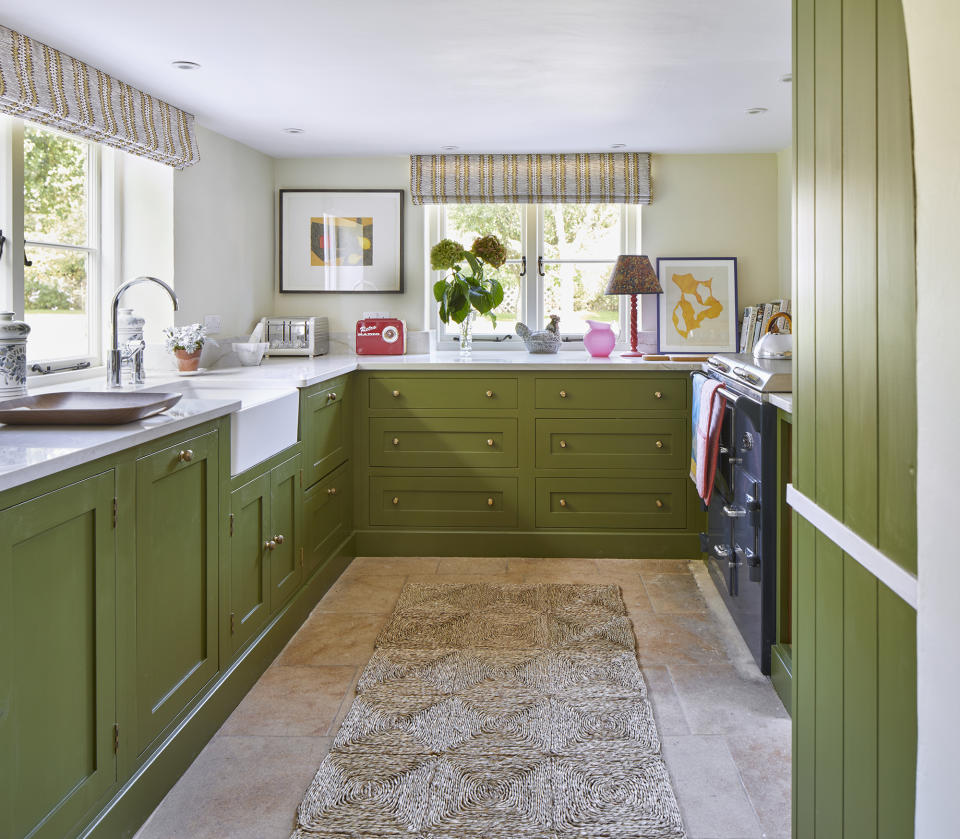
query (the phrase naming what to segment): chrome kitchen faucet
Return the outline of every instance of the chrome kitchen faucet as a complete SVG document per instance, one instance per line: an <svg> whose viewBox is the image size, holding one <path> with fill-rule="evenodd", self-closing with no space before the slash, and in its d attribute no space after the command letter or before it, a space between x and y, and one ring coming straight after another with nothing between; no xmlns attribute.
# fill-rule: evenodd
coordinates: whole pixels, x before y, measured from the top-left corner
<svg viewBox="0 0 960 839"><path fill-rule="evenodd" d="M118 310L120 298L126 290L135 285L146 282L153 282L162 287L170 296L175 311L179 309L179 300L171 287L161 280L148 276L140 276L121 285L113 297L111 307L111 347L109 351L107 369L108 387L117 388L121 387L121 372L123 355L118 345ZM130 359L133 367L134 383L143 383L143 342L131 352Z"/></svg>

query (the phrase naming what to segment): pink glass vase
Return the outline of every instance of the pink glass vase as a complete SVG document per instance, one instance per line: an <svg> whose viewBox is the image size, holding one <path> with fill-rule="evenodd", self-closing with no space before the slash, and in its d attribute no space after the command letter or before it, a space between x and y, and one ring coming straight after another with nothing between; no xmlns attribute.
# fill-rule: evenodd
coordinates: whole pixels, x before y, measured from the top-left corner
<svg viewBox="0 0 960 839"><path fill-rule="evenodd" d="M590 327L584 337L584 345L589 354L594 357L609 357L616 343L616 339L610 323L591 320L586 320Z"/></svg>

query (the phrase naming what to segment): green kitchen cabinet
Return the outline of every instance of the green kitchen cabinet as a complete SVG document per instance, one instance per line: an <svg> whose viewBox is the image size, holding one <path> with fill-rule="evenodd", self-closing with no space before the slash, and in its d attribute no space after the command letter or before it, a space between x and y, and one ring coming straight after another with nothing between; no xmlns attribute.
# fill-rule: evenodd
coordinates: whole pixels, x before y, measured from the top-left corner
<svg viewBox="0 0 960 839"><path fill-rule="evenodd" d="M136 496L136 750L138 755L154 741L218 671L219 495L220 468L217 430L186 440L136 460Z"/></svg>
<svg viewBox="0 0 960 839"><path fill-rule="evenodd" d="M460 478L377 475L369 478L371 521L375 525L476 528L512 528L517 526L518 480L514 477L472 475Z"/></svg>
<svg viewBox="0 0 960 839"><path fill-rule="evenodd" d="M348 381L345 377L306 390L301 397L301 434L304 448L305 486L311 486L348 458L351 439L346 397L348 392Z"/></svg>
<svg viewBox="0 0 960 839"><path fill-rule="evenodd" d="M353 530L352 507L352 480L351 463L345 463L335 470L323 480L308 489L303 495L304 553L303 572L307 577L327 561L334 551Z"/></svg>
<svg viewBox="0 0 960 839"><path fill-rule="evenodd" d="M684 416L658 419L616 419L610 418L536 419L536 467L544 469L682 469L689 460L690 433L688 420Z"/></svg>
<svg viewBox="0 0 960 839"><path fill-rule="evenodd" d="M487 373L468 376L439 372L426 375L372 375L367 378L367 408L371 410L399 411L462 410L515 410L518 406L518 380L514 377L505 377Z"/></svg>
<svg viewBox="0 0 960 839"><path fill-rule="evenodd" d="M518 431L516 417L483 416L474 418L446 417L403 417L374 417L369 420L370 464L375 467L452 467L507 468L517 467L518 458Z"/></svg>
<svg viewBox="0 0 960 839"><path fill-rule="evenodd" d="M271 473L267 472L232 492L229 537L230 567L230 631L231 647L235 651L244 645L265 623L270 606L270 571L268 542L271 525Z"/></svg>
<svg viewBox="0 0 960 839"><path fill-rule="evenodd" d="M682 528L686 525L687 487L683 478L650 479L646 478L574 478L538 478L536 482L536 519L538 527L591 529L598 528L617 530L646 529L656 530Z"/></svg>
<svg viewBox="0 0 960 839"><path fill-rule="evenodd" d="M0 511L0 835L5 839L54 839L73 834L96 812L117 780L117 759L114 747L116 715L116 609L115 472L110 470Z"/></svg>
<svg viewBox="0 0 960 839"><path fill-rule="evenodd" d="M299 455L273 468L270 473L270 527L267 541L272 543L269 553L269 596L270 612L275 613L298 588L303 578L303 565L301 561L302 531L302 492L300 486L300 459Z"/></svg>
<svg viewBox="0 0 960 839"><path fill-rule="evenodd" d="M677 412L687 412L689 408L688 395L690 382L683 377L662 377L643 375L626 377L613 374L592 376L588 378L573 374L569 375L537 378L535 386L535 406L537 410L566 411L616 411L651 410Z"/></svg>

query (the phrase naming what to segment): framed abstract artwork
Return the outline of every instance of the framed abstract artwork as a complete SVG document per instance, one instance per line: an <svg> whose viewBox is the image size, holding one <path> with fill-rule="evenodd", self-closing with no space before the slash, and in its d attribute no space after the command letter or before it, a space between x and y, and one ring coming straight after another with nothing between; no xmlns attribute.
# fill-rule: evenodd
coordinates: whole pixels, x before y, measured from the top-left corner
<svg viewBox="0 0 960 839"><path fill-rule="evenodd" d="M737 318L738 314L737 259L733 257L714 258L698 257L681 258L657 258L657 273L663 292L658 299L658 350L662 353L684 353L699 354L719 352L737 353L738 345Z"/></svg>
<svg viewBox="0 0 960 839"><path fill-rule="evenodd" d="M303 189L280 189L279 194L279 292L284 293L403 293L403 190Z"/></svg>

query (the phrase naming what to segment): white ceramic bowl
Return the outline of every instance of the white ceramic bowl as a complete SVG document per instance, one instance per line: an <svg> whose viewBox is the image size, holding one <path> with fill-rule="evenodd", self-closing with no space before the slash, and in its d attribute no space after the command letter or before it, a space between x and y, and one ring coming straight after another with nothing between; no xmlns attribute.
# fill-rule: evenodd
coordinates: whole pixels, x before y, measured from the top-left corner
<svg viewBox="0 0 960 839"><path fill-rule="evenodd" d="M241 365L246 366L258 366L261 362L264 355L269 346L269 343L245 343L239 342L232 345L239 358Z"/></svg>

